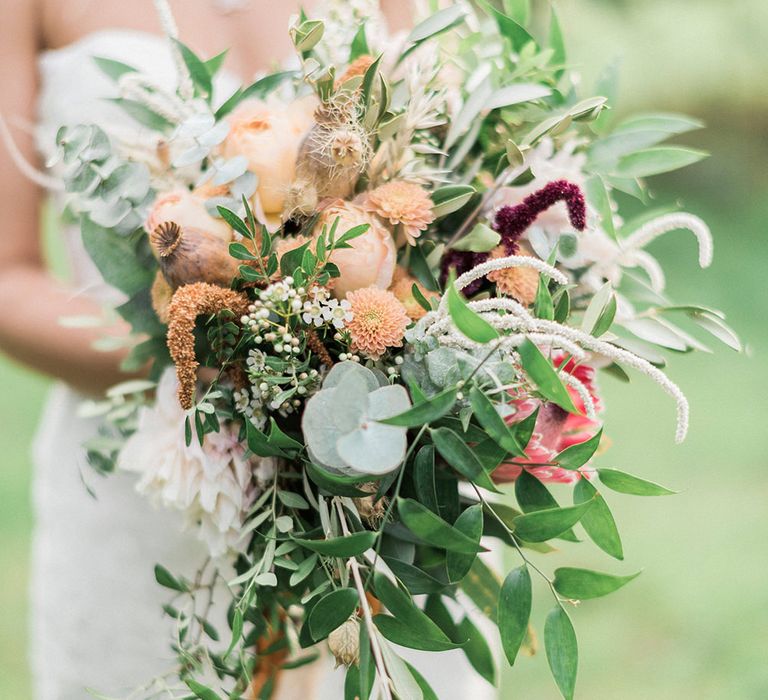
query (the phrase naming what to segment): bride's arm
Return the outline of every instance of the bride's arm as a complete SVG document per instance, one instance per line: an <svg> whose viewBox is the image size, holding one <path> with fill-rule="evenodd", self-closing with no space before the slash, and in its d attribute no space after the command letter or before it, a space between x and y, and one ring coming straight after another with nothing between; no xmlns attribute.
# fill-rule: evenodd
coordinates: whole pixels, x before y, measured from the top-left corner
<svg viewBox="0 0 768 700"><path fill-rule="evenodd" d="M0 342L0 349L22 363L63 380L86 392L99 392L120 379L119 364L124 352L100 352L92 348L93 341L104 335L104 329L73 329L63 327L58 320L64 316L98 315L101 311L91 300L73 295L72 291L55 281L46 271L40 248L40 213L42 198L40 190L20 173L5 147L0 146ZM34 124L37 81L38 26L35 10L37 3L0 0L0 44L3 48L3 58L0 62L0 109L5 120L19 118ZM36 160L32 137L20 130L14 130L14 137L25 158L32 163ZM119 332L125 329L110 329L110 333Z"/></svg>

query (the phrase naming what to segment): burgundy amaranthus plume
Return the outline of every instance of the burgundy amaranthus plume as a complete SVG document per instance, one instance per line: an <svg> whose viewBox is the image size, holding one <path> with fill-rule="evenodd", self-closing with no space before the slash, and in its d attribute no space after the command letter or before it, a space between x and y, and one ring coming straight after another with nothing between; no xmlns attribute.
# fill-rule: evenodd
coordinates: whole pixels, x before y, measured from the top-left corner
<svg viewBox="0 0 768 700"><path fill-rule="evenodd" d="M586 207L583 193L578 186L565 180L555 180L525 198L520 204L503 206L497 212L492 228L499 233L507 255L517 255L520 237L533 223L539 215L561 200L565 202L571 224L577 231L583 231L586 225ZM449 271L452 267L460 275L488 259L489 254L457 251L448 251L443 260L442 272L443 282ZM468 286L465 290L465 294L474 294L482 285L485 280L481 278Z"/></svg>

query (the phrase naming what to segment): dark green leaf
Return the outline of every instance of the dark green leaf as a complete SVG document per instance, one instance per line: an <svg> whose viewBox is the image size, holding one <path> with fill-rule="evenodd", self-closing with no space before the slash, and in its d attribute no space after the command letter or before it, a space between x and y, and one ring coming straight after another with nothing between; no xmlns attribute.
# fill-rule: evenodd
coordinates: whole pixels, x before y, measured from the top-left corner
<svg viewBox="0 0 768 700"><path fill-rule="evenodd" d="M607 595L619 589L638 576L640 572L626 576L611 575L590 570L567 567L555 569L554 588L562 595L568 598L579 600L589 599Z"/></svg>
<svg viewBox="0 0 768 700"><path fill-rule="evenodd" d="M519 505L525 514L547 509L558 508L559 504L542 482L527 470L523 469L515 482L515 494ZM558 536L562 539L575 542L579 541L573 531L569 529Z"/></svg>
<svg viewBox="0 0 768 700"><path fill-rule="evenodd" d="M514 521L514 534L524 540L532 542L543 542L561 535L575 525L589 510L593 505L592 500L578 505L570 507L544 509L517 517Z"/></svg>
<svg viewBox="0 0 768 700"><path fill-rule="evenodd" d="M439 514L438 501L435 480L435 468L434 447L431 445L424 445L419 449L413 462L412 476L417 498L420 502L434 512Z"/></svg>
<svg viewBox="0 0 768 700"><path fill-rule="evenodd" d="M175 577L164 567L158 564L156 564L154 568L154 573L157 583L162 586L169 589L181 592L185 592L189 590L188 586L184 583L180 581Z"/></svg>
<svg viewBox="0 0 768 700"><path fill-rule="evenodd" d="M552 296L549 290L548 279L545 275L539 275L538 286L534 306L534 310L536 317L547 320L554 320L554 306Z"/></svg>
<svg viewBox="0 0 768 700"><path fill-rule="evenodd" d="M447 585L440 581L416 566L400 560L385 556L383 558L385 562L394 574L414 595L441 592Z"/></svg>
<svg viewBox="0 0 768 700"><path fill-rule="evenodd" d="M547 659L554 678L565 700L572 700L574 694L578 663L578 649L576 636L568 614L558 605L547 616L544 629L544 637Z"/></svg>
<svg viewBox="0 0 768 700"><path fill-rule="evenodd" d="M374 616L374 623L384 637L393 643L410 648L426 651L445 651L461 647L447 639L437 639L423 635L398 618L384 614Z"/></svg>
<svg viewBox="0 0 768 700"><path fill-rule="evenodd" d="M314 641L319 641L325 638L333 631L343 624L352 614L359 604L359 598L356 590L352 588L342 588L331 592L322 597L314 606L309 614L307 621Z"/></svg>
<svg viewBox="0 0 768 700"><path fill-rule="evenodd" d="M596 545L611 556L619 560L623 560L623 548L616 524L608 505L588 479L582 478L575 486L573 495L575 503L592 503L593 507L582 518L581 523L587 533Z"/></svg>
<svg viewBox="0 0 768 700"><path fill-rule="evenodd" d="M357 498L366 497L370 494L356 487L366 481L370 481L370 476L354 478L335 474L324 470L311 463L306 463L305 468L308 478L324 491L332 495L336 495Z"/></svg>
<svg viewBox="0 0 768 700"><path fill-rule="evenodd" d="M520 457L524 456L524 449L517 441L514 435L489 398L476 384L470 391L470 402L476 417L489 436L500 446L509 453Z"/></svg>
<svg viewBox="0 0 768 700"><path fill-rule="evenodd" d="M384 424L405 427L416 427L428 424L440 418L451 410L456 400L456 389L448 389L425 401L415 405L397 416L377 421Z"/></svg>
<svg viewBox="0 0 768 700"><path fill-rule="evenodd" d="M566 388L560 379L557 372L549 360L543 356L541 352L535 344L527 339L517 348L524 369L536 386L539 392L547 399L555 403L565 410L571 413L578 413Z"/></svg>
<svg viewBox="0 0 768 700"><path fill-rule="evenodd" d="M257 258L246 246L238 242L233 242L229 244L229 253L231 257L240 260L248 260L246 261L256 260Z"/></svg>
<svg viewBox="0 0 768 700"><path fill-rule="evenodd" d="M480 558L475 558L469 573L461 582L461 588L485 616L495 623L497 622L498 601L501 583L498 577Z"/></svg>
<svg viewBox="0 0 768 700"><path fill-rule="evenodd" d="M460 436L449 428L442 428L430 429L430 434L438 452L447 463L462 475L471 481L489 490L498 492L482 464Z"/></svg>
<svg viewBox="0 0 768 700"><path fill-rule="evenodd" d="M527 632L532 604L532 587L530 575L526 565L522 565L509 573L501 587L498 605L498 625L501 638L502 648L510 665L514 665L516 658Z"/></svg>
<svg viewBox="0 0 768 700"><path fill-rule="evenodd" d="M496 685L496 671L494 657L483 632L475 626L469 617L465 616L456 626L456 638L468 640L462 648L473 668L486 680L492 685Z"/></svg>
<svg viewBox="0 0 768 700"><path fill-rule="evenodd" d="M234 212L223 206L217 206L217 209L221 217L237 232L248 238L253 238L253 234L246 224L244 220Z"/></svg>
<svg viewBox="0 0 768 700"><path fill-rule="evenodd" d="M678 493L665 487L650 481L645 480L619 470L606 468L599 468L597 472L602 483L607 487L614 491L626 494L642 496L655 496L672 495Z"/></svg>
<svg viewBox="0 0 768 700"><path fill-rule="evenodd" d="M596 451L600 443L602 436L602 428L590 439L580 443L570 446L558 454L555 460L563 469L576 470L585 465L592 457Z"/></svg>
<svg viewBox="0 0 768 700"><path fill-rule="evenodd" d="M350 534L346 536L326 539L322 540L312 540L297 538L293 540L307 549L318 553L322 555L346 558L358 556L372 547L376 541L377 533L369 531L363 531Z"/></svg>
<svg viewBox="0 0 768 700"><path fill-rule="evenodd" d="M447 185L437 189L430 195L433 202L433 214L435 218L441 218L462 208L470 201L476 192L475 188L469 185Z"/></svg>
<svg viewBox="0 0 768 700"><path fill-rule="evenodd" d="M188 70L193 83L203 97L210 97L212 90L212 81L210 72L204 62L188 47L177 39L173 39L180 52Z"/></svg>
<svg viewBox="0 0 768 700"><path fill-rule="evenodd" d="M359 28L352 41L350 48L350 55L349 59L350 63L361 56L370 54L370 50L367 41L365 27L365 23L361 23Z"/></svg>
<svg viewBox="0 0 768 700"><path fill-rule="evenodd" d="M193 693L195 697L201 700L220 700L220 696L216 692L209 688L190 678L185 680L186 684Z"/></svg>
<svg viewBox="0 0 768 700"><path fill-rule="evenodd" d="M485 0L479 0L479 3L488 14L495 19L501 33L505 37L510 41L514 50L518 52L529 42L536 43L532 35L526 29L513 19L498 10Z"/></svg>
<svg viewBox="0 0 768 700"><path fill-rule="evenodd" d="M276 446L269 444L268 436L263 433L248 420L246 423L246 434L248 447L251 452L257 456L266 457L270 456L289 457L283 450Z"/></svg>
<svg viewBox="0 0 768 700"><path fill-rule="evenodd" d="M486 549L460 531L456 529L422 504L412 499L398 497L397 501L399 514L404 524L421 539L434 546L445 550L468 554L475 554Z"/></svg>
<svg viewBox="0 0 768 700"><path fill-rule="evenodd" d="M482 505L476 504L464 510L454 523L454 528L466 535L471 540L479 545L483 530L483 518ZM446 554L446 569L449 581L458 582L468 573L475 558L476 554L466 554L450 551Z"/></svg>

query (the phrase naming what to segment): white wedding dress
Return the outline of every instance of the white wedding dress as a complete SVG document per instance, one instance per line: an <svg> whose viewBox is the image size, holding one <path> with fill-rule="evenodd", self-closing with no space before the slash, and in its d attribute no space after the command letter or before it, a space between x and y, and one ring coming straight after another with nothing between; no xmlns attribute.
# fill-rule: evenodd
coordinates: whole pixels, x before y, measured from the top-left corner
<svg viewBox="0 0 768 700"><path fill-rule="evenodd" d="M64 385L54 387L42 418L34 448L35 468L33 494L35 515L31 594L31 658L36 700L80 700L91 697L88 687L109 698L124 698L141 685L172 668L174 660L169 644L172 623L160 608L171 596L154 581L153 566L159 562L172 571L191 575L205 558L205 551L192 533L181 531L181 521L176 513L156 509L133 489L134 475L119 473L102 479L87 465L81 444L97 431L97 423L77 417L80 396ZM97 68L91 57L104 56L134 65L171 85L175 75L167 43L160 37L132 31L108 30L89 35L66 48L44 53L40 59L39 141L44 154L50 152L59 125L90 122L114 129L140 131L122 112L103 98L115 95L115 86ZM441 700L492 698L496 693L470 669L461 651L438 655L405 652L429 680ZM343 699L343 673L324 661L315 672L300 670L285 673L279 694L280 700ZM109 294L81 247L77 229L61 227L71 261L77 293L108 300Z"/></svg>

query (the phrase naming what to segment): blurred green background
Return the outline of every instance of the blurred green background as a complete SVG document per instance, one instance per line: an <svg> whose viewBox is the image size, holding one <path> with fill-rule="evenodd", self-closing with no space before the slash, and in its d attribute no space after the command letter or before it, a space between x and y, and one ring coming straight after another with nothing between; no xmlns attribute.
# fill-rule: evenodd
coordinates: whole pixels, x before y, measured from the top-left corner
<svg viewBox="0 0 768 700"><path fill-rule="evenodd" d="M768 384L768 292L766 286L768 215L768 94L764 80L768 63L768 4L763 0L642 0L561 0L558 5L568 40L571 63L581 70L585 86L591 85L604 66L616 58L622 59L619 111L683 111L706 120L709 128L686 136L686 143L709 150L712 158L676 174L655 179L652 184L657 202L683 201L687 209L709 221L715 236L715 263L709 270L698 270L692 237L673 234L652 245L667 270L672 298L722 308L748 345L742 356L719 346L714 354L671 358L668 371L692 400L691 432L684 446L673 445L674 407L669 398L643 378L634 377L629 388L605 377L602 384L610 411L607 429L614 444L599 464L624 469L683 491L679 496L656 499L609 495L624 541L626 561L618 564L586 543L542 560L546 568L576 563L623 574L645 568L643 575L610 598L583 603L573 614L581 647L577 697L595 700L768 699L768 406L765 389ZM30 689L26 659L27 577L30 535L30 444L46 390L46 381L8 362L0 361L0 381L9 400L0 403L0 611L0 698L29 699ZM546 700L559 698L541 653L521 660L503 679L503 700ZM550 601L542 589L534 619L540 629Z"/></svg>

